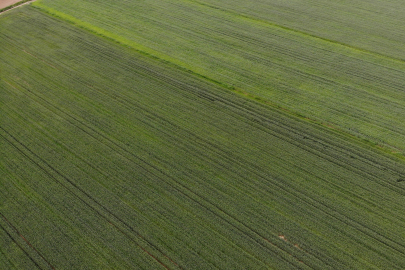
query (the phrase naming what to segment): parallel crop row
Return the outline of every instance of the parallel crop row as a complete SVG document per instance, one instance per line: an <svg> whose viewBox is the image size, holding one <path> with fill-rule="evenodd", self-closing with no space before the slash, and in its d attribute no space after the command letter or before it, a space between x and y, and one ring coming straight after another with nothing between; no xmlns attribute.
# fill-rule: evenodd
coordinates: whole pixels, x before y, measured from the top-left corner
<svg viewBox="0 0 405 270"><path fill-rule="evenodd" d="M402 2L393 0L383 1L378 0L366 1L357 0L348 2L348 1L331 2L327 0L297 0L293 1L263 0L253 2L240 0L236 1L210 0L191 0L192 2L222 10L226 12L238 14L274 25L278 25L291 31L300 32L333 42L350 46L359 49L386 56L397 58L404 60L405 56L402 45L405 40L403 33L405 27L400 23L404 18L404 6Z"/></svg>
<svg viewBox="0 0 405 270"><path fill-rule="evenodd" d="M272 1L260 2L245 12L252 13L252 17L245 17L244 5L239 3L240 10L230 1L158 1L154 0L142 1L82 1L73 5L67 0L52 1L40 0L34 6L55 16L65 19L78 26L174 64L258 99L284 108L319 122L327 124L356 136L401 152L405 150L404 91L405 64L400 60L383 56L333 42L264 22L261 17L272 18L273 7L277 5ZM294 17L300 11L298 2L293 4L297 7L289 16ZM236 11L228 12L229 5L235 6ZM369 35L376 39L384 39L383 34L375 36ZM329 28L324 28L327 32L336 33ZM361 44L366 41L355 40ZM260 9L264 4L268 8Z"/></svg>
<svg viewBox="0 0 405 270"><path fill-rule="evenodd" d="M405 221L403 195L404 165L349 137L286 115L279 111L241 97L213 84L149 58L120 47L31 8L24 8L1 18L0 47L1 67L0 82L0 169L2 173L0 196L0 234L7 238L1 238L0 253L11 257L0 261L0 267L24 261L28 265L16 267L31 269L33 264L40 268L87 268L192 269L363 269L378 268L403 269L405 265Z"/></svg>

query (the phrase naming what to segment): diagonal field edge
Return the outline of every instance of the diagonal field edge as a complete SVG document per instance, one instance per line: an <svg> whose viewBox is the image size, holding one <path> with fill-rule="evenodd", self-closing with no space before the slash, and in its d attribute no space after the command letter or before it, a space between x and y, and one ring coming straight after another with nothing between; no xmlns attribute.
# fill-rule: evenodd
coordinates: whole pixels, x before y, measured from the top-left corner
<svg viewBox="0 0 405 270"><path fill-rule="evenodd" d="M134 50L143 55L153 58L178 69L185 71L210 82L225 88L241 96L272 107L311 123L319 125L350 137L358 141L371 146L375 149L385 152L405 162L405 155L401 153L394 146L386 144L380 146L377 142L371 141L365 138L357 137L341 128L322 121L307 117L307 116L283 107L269 100L244 91L236 88L233 86L204 75L198 68L187 64L165 54L135 42L91 24L78 19L74 17L44 5L39 0L30 5L33 7L51 16L62 20L96 35L120 45ZM189 0L198 4L223 11L234 15L241 16L247 19L263 24L308 37L351 50L365 53L377 57L386 59L404 64L405 60L397 59L345 44L315 36L304 32L279 25L256 19L230 11L200 3L195 0Z"/></svg>

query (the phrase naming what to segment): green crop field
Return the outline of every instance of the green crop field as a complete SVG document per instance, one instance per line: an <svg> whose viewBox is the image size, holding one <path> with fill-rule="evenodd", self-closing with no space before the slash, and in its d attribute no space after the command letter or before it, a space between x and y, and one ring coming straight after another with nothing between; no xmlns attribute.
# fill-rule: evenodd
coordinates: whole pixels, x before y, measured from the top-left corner
<svg viewBox="0 0 405 270"><path fill-rule="evenodd" d="M405 160L377 147L375 143L405 151L403 113L403 74L405 67L401 61L302 34L303 28L293 32L251 17L267 11L258 7L242 16L234 14L245 10L222 11L227 7L211 8L215 1L78 1L44 0L0 14L0 269L347 269L405 269Z"/></svg>
<svg viewBox="0 0 405 270"><path fill-rule="evenodd" d="M49 13L63 18L77 25L136 49L173 63L202 76L221 83L232 89L296 113L398 152L405 153L405 95L404 88L405 66L403 45L405 41L403 20L405 5L399 1L336 1L282 1L268 0L254 1L206 0L194 1L188 0L98 1L40 0L35 2L34 6ZM371 9L381 13L368 16ZM365 5L369 11L363 11ZM387 10L393 10L391 15Z"/></svg>
<svg viewBox="0 0 405 270"><path fill-rule="evenodd" d="M403 50L405 25L401 22L405 19L405 7L402 1L394 0L383 1L379 0L342 0L338 1L320 0L261 0L255 1L233 0L191 0L196 3L221 10L282 27L286 29L310 35L326 40L384 56L405 60L405 51Z"/></svg>

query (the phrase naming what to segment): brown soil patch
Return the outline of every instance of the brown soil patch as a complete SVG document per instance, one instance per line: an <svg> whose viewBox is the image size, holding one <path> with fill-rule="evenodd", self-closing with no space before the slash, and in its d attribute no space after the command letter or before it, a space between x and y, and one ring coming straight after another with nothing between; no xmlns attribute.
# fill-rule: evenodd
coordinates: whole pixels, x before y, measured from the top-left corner
<svg viewBox="0 0 405 270"><path fill-rule="evenodd" d="M21 1L22 0L0 0L0 9L1 9L14 4Z"/></svg>
<svg viewBox="0 0 405 270"><path fill-rule="evenodd" d="M287 242L287 240L285 236L283 235L279 235L278 237L283 240Z"/></svg>

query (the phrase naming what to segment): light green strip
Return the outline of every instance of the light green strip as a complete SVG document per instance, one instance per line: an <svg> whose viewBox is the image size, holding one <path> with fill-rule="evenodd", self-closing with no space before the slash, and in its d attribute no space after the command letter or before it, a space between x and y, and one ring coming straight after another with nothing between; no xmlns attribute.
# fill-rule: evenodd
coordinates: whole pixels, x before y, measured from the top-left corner
<svg viewBox="0 0 405 270"><path fill-rule="evenodd" d="M191 66L172 57L168 55L149 48L133 41L123 38L123 37L86 22L80 20L70 15L66 14L44 5L39 1L37 1L32 4L32 6L55 17L59 18L75 25L81 28L91 32L99 36L106 38L124 46L132 48L141 53L163 61L178 66L186 71L190 71L211 81L212 80L200 74L204 72L198 68ZM223 85L222 83L214 81L214 82Z"/></svg>

